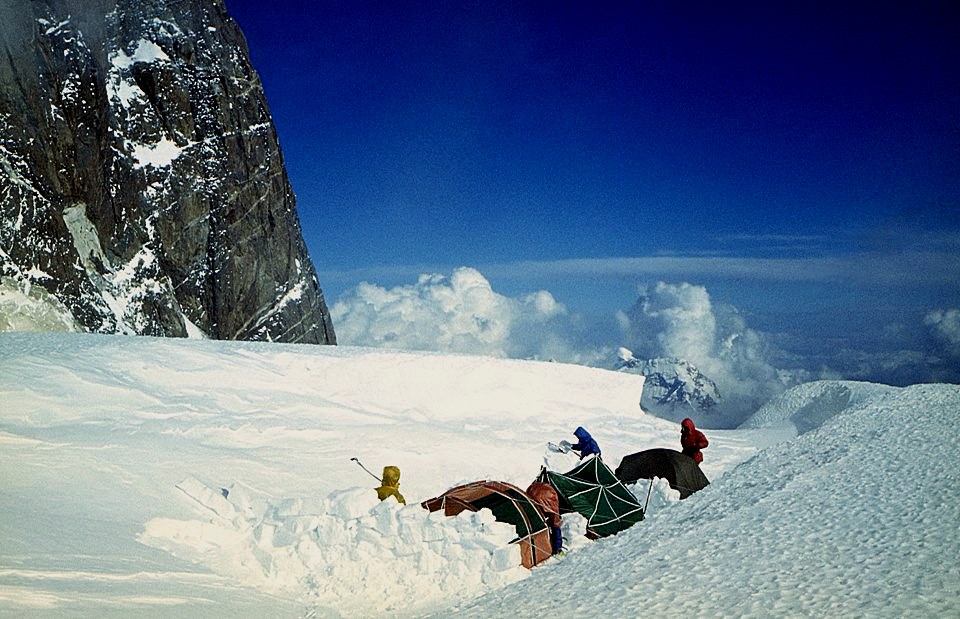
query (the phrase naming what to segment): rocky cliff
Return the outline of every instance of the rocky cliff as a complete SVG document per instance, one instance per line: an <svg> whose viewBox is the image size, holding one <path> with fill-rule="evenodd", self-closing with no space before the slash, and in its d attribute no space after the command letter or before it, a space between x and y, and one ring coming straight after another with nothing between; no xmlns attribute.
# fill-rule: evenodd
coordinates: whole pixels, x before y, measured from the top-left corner
<svg viewBox="0 0 960 619"><path fill-rule="evenodd" d="M62 329L164 336L201 335L215 338L335 344L334 331L313 266L303 241L293 194L261 84L251 65L243 36L220 0L0 0L0 221L0 330L21 328Z"/></svg>

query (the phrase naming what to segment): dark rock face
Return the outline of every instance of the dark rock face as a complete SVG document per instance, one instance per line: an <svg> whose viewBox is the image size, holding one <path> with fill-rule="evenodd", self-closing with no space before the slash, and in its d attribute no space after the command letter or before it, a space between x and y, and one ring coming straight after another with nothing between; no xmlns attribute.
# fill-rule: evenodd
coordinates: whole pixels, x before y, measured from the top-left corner
<svg viewBox="0 0 960 619"><path fill-rule="evenodd" d="M93 332L172 336L194 335L198 329L213 338L335 344L335 333L302 235L293 195L259 78L251 66L242 34L220 0L0 0L0 215L0 328L37 316L38 329L51 324Z"/></svg>

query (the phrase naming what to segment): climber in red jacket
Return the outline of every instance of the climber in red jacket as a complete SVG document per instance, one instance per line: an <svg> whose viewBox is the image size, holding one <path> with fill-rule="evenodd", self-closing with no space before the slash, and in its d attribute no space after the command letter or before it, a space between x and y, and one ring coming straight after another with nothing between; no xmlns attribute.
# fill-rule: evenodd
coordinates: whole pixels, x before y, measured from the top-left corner
<svg viewBox="0 0 960 619"><path fill-rule="evenodd" d="M680 440L683 454L692 457L699 465L703 460L703 456L700 450L706 448L709 444L705 435L700 431L696 429L693 421L689 418L685 418L681 423L681 433Z"/></svg>
<svg viewBox="0 0 960 619"><path fill-rule="evenodd" d="M556 555L562 552L562 518L560 514L559 497L555 489L549 484L541 482L534 482L528 488L526 493L540 510L550 529L552 554Z"/></svg>

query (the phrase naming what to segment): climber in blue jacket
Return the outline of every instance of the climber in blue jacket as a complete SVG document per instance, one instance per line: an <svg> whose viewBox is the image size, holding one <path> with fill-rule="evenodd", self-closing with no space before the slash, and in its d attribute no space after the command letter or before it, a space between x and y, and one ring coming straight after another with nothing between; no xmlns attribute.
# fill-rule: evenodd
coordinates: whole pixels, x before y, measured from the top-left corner
<svg viewBox="0 0 960 619"><path fill-rule="evenodd" d="M580 460L589 455L595 454L599 457L601 453L598 443L592 437L587 430L582 427L577 427L573 434L579 439L576 444L571 446L571 449L580 453Z"/></svg>

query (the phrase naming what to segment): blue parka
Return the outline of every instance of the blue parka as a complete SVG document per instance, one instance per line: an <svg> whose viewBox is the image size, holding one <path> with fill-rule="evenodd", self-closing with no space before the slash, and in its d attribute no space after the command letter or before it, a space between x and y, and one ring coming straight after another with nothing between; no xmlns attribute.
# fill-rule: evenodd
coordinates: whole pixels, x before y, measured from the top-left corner
<svg viewBox="0 0 960 619"><path fill-rule="evenodd" d="M591 454L595 454L600 457L601 451L597 442L592 437L587 430L582 427L577 427L573 434L578 438L578 442L570 448L579 452L581 459Z"/></svg>

